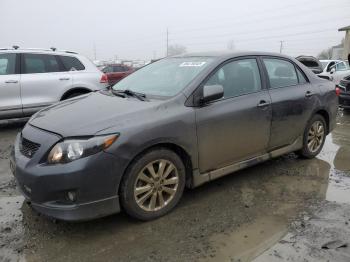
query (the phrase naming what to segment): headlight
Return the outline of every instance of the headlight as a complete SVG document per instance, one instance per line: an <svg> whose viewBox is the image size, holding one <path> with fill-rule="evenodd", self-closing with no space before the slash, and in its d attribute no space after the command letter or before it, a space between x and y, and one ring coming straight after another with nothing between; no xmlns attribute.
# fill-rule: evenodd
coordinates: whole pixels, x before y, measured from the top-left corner
<svg viewBox="0 0 350 262"><path fill-rule="evenodd" d="M95 154L111 146L115 142L119 135L115 134L111 135L103 136L98 136L87 139L68 139L58 143L52 148L48 156L48 163L52 164L59 163L65 163L73 161L90 155Z"/></svg>

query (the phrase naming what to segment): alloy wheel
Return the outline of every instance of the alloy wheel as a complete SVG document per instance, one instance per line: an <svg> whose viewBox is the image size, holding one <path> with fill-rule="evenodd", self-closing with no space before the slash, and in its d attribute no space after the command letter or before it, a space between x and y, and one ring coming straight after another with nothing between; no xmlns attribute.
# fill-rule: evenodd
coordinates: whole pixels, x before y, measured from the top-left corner
<svg viewBox="0 0 350 262"><path fill-rule="evenodd" d="M308 133L307 142L308 148L310 152L314 153L318 151L322 145L324 138L325 133L325 129L323 123L320 121L315 121L310 128Z"/></svg>
<svg viewBox="0 0 350 262"><path fill-rule="evenodd" d="M179 183L179 178L178 171L176 167L173 163L168 160L163 159L159 159L148 164L138 173L137 178L135 182L134 189L134 195L137 205L141 208L146 211L156 211L161 209L167 205L174 197L177 191Z"/></svg>

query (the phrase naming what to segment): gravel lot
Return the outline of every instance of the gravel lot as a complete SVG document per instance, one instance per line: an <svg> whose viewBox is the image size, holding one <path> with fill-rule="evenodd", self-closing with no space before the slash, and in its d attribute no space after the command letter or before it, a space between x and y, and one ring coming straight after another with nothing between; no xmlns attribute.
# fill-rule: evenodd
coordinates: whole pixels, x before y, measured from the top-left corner
<svg viewBox="0 0 350 262"><path fill-rule="evenodd" d="M336 128L328 137L324 148L318 158L310 160L299 159L293 153L247 169L192 190L187 190L182 200L176 209L166 216L152 222L141 222L131 219L122 213L93 221L81 223L68 223L51 220L38 214L28 206L18 192L9 168L9 153L16 134L20 131L25 123L18 121L5 121L0 124L0 261L252 261L320 261L350 261L350 115L340 111Z"/></svg>

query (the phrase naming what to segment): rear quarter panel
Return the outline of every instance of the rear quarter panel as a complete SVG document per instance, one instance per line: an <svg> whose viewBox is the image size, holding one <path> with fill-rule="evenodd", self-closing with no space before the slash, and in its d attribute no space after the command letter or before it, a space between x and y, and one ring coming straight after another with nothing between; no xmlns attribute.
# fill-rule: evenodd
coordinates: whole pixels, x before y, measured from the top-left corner
<svg viewBox="0 0 350 262"><path fill-rule="evenodd" d="M329 132L330 132L334 129L336 122L336 118L338 110L338 98L335 91L335 85L333 82L326 80L321 79L315 81L314 85L316 85L320 91L320 95L319 95L321 103L321 104L319 109L323 109L328 112L329 118Z"/></svg>
<svg viewBox="0 0 350 262"><path fill-rule="evenodd" d="M83 56L77 55L76 58L78 58L83 64L85 68L85 70L77 71L71 71L69 72L71 75L73 79L72 88L85 88L90 90L93 91L102 89L108 86L108 83L100 83L101 78L103 74L89 59Z"/></svg>

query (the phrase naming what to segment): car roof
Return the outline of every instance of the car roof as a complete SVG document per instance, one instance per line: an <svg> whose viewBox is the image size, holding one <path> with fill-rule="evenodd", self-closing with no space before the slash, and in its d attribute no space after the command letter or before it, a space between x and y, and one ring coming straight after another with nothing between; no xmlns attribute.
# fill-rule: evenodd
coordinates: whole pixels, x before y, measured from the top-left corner
<svg viewBox="0 0 350 262"><path fill-rule="evenodd" d="M3 53L35 53L48 54L67 55L77 55L79 54L73 51L63 50L59 50L53 49L55 50L50 49L38 48L25 48L21 49L21 48L16 49L12 48L0 48L0 52Z"/></svg>
<svg viewBox="0 0 350 262"><path fill-rule="evenodd" d="M325 59L326 60L318 60L321 62L327 62L327 63L335 61L333 62L341 62L342 60L333 59L329 60Z"/></svg>
<svg viewBox="0 0 350 262"><path fill-rule="evenodd" d="M251 51L238 51L234 52L230 51L212 51L210 52L200 52L188 53L180 55L172 56L170 57L179 57L177 58L184 57L182 58L189 57L211 57L219 59L228 58L233 58L243 56L273 56L290 59L292 57L283 54L271 52Z"/></svg>

